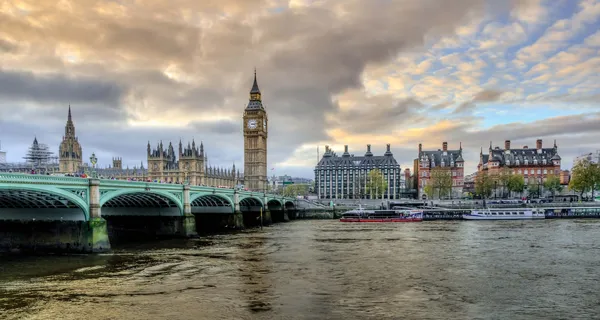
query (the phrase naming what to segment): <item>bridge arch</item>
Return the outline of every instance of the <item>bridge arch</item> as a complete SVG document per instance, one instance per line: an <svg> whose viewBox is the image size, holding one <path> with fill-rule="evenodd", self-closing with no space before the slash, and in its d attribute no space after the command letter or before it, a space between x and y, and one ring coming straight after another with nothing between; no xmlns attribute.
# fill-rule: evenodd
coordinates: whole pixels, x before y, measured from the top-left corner
<svg viewBox="0 0 600 320"><path fill-rule="evenodd" d="M192 194L190 197L190 202L192 209L192 213L208 212L215 213L232 213L236 210L232 200L228 196L224 195L210 193L210 194L201 194Z"/></svg>
<svg viewBox="0 0 600 320"><path fill-rule="evenodd" d="M102 208L102 215L158 215L179 216L183 215L183 203L174 194L158 190L147 191L133 190L120 190L108 193L100 198L100 205ZM126 213L116 212L119 210L111 208L128 208ZM153 208L153 210L146 210L149 208Z"/></svg>
<svg viewBox="0 0 600 320"><path fill-rule="evenodd" d="M259 197L253 196L248 196L246 197L240 197L239 201L240 207L262 207L264 206L263 202Z"/></svg>
<svg viewBox="0 0 600 320"><path fill-rule="evenodd" d="M278 199L269 199L267 203L267 206L269 210L279 210L283 209L283 203Z"/></svg>
<svg viewBox="0 0 600 320"><path fill-rule="evenodd" d="M4 218L26 219L28 218L44 220L45 219L51 219L80 220L89 221L89 206L87 202L88 196L87 189L81 189L79 195L73 192L53 187L46 186L42 187L28 186L0 186L0 209L3 213ZM77 213L65 211L69 209L79 209L82 211ZM36 211L25 212L23 209L35 209Z"/></svg>
<svg viewBox="0 0 600 320"><path fill-rule="evenodd" d="M285 201L285 204L284 205L286 209L295 209L295 205L293 201Z"/></svg>

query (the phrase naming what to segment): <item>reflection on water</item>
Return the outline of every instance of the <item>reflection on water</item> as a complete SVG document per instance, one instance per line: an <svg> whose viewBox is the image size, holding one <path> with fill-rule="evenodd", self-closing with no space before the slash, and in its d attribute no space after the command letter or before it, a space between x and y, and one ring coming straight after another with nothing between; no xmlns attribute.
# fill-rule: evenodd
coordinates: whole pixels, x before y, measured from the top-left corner
<svg viewBox="0 0 600 320"><path fill-rule="evenodd" d="M299 221L246 232L188 240L175 240L133 245L116 249L112 254L29 257L3 256L0 265L0 319L361 319L592 319L600 317L600 270L600 220L554 221L432 222L408 224L346 224L333 221Z"/></svg>

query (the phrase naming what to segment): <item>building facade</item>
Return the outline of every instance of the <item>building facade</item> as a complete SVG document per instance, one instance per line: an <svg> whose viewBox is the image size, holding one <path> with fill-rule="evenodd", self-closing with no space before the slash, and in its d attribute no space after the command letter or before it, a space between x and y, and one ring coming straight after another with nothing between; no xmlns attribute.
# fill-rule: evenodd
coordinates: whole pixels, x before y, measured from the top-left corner
<svg viewBox="0 0 600 320"><path fill-rule="evenodd" d="M171 142L168 147L164 148L162 141L152 150L149 142L147 146L148 168L147 170L148 180L170 183L188 183L192 185L201 185L219 187L228 187L232 188L241 183L241 173L237 171L234 164L232 168L219 168L208 166L208 158L204 151L204 147L202 141L198 148L193 140L185 148L180 140L177 155Z"/></svg>
<svg viewBox="0 0 600 320"><path fill-rule="evenodd" d="M537 183L542 184L548 175L553 175L560 177L561 158L558 153L558 149L555 141L553 147L549 148L543 148L542 139L537 139L535 148L530 148L527 146L515 149L511 148L511 144L510 140L506 140L503 150L499 147L492 148L491 141L487 155L480 151L480 160L478 166L478 172L486 172L491 175L497 174L504 170L508 169L512 174L519 174L524 176L525 184Z"/></svg>
<svg viewBox="0 0 600 320"><path fill-rule="evenodd" d="M371 145L367 145L367 151L364 156L356 156L349 154L347 144L341 158L327 146L324 154L315 168L315 190L319 199L368 199L372 196L366 192L366 188L369 172L374 169L378 169L382 171L384 178L387 182L388 186L383 195L383 199L399 199L402 191L402 174L400 166L393 156L388 143L386 153L382 156L374 156L371 150Z"/></svg>
<svg viewBox="0 0 600 320"><path fill-rule="evenodd" d="M596 150L596 152L592 153L592 152L578 156L574 159L573 164L574 166L578 164L580 162L586 160L591 163L595 163L596 164L600 163L600 150Z"/></svg>
<svg viewBox="0 0 600 320"><path fill-rule="evenodd" d="M417 177L418 195L419 199L428 199L424 189L430 181L431 177L431 170L438 168L448 171L452 178L452 189L450 197L455 198L461 197L462 195L464 184L464 160L462 154L462 145L459 145L459 149L449 151L447 142L443 142L442 149L434 150L422 150L422 144L419 144L418 159L418 169L416 173Z"/></svg>
<svg viewBox="0 0 600 320"><path fill-rule="evenodd" d="M268 127L268 120L267 113L262 103L261 93L257 83L256 71L255 71L253 85L250 92L249 102L243 114L244 150L244 184L246 189L253 191L266 191L268 183L267 176L267 149Z"/></svg>
<svg viewBox="0 0 600 320"><path fill-rule="evenodd" d="M82 149L75 132L75 127L72 118L70 105L69 105L67 122L65 126L65 133L59 148L59 167L60 173L70 174L79 172L83 164L82 157Z"/></svg>

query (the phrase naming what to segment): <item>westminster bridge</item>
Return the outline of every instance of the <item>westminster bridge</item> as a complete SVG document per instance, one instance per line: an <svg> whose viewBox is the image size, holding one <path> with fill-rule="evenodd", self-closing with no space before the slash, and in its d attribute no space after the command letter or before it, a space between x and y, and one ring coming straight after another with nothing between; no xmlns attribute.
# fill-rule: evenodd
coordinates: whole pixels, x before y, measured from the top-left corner
<svg viewBox="0 0 600 320"><path fill-rule="evenodd" d="M112 236L119 234L141 234L155 236L195 236L198 231L223 228L241 229L245 227L289 220L295 213L297 199L264 193L210 187L114 180L11 173L0 173L0 251L15 250L90 252L101 252L110 250Z"/></svg>

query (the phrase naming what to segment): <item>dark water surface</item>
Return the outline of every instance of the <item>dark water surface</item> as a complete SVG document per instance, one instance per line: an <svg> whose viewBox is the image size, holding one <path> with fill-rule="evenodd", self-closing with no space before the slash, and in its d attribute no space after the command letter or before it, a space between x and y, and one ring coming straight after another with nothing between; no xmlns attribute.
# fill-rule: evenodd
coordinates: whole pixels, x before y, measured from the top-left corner
<svg viewBox="0 0 600 320"><path fill-rule="evenodd" d="M504 221L472 221L383 224L349 224L320 220L316 221L298 221L235 234L213 236L190 240L175 240L118 248L111 254L32 257L0 257L0 319L289 319L600 319L600 220Z"/></svg>

